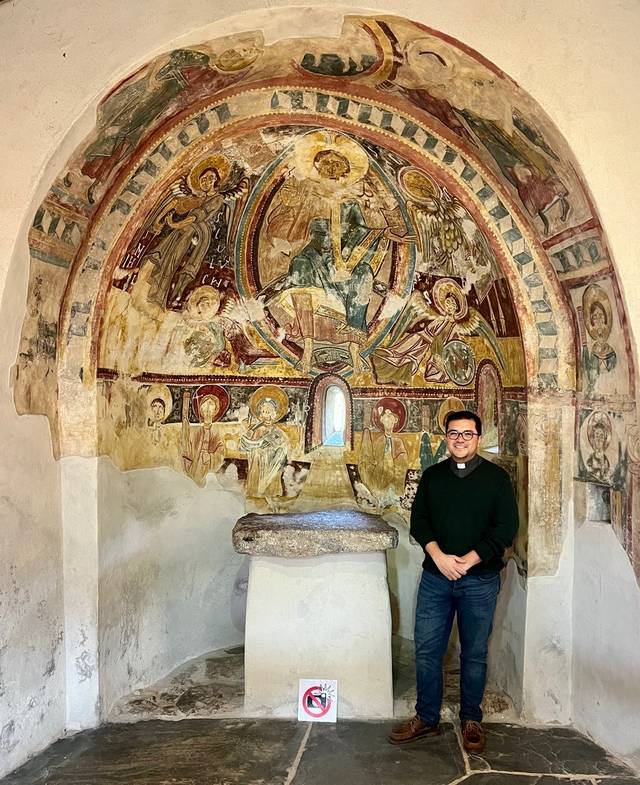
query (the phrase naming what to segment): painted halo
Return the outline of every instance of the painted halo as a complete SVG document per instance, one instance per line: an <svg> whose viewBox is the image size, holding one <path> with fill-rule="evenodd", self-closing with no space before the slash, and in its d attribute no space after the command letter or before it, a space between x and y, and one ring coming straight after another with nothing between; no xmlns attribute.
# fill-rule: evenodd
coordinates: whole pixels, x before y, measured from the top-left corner
<svg viewBox="0 0 640 785"><path fill-rule="evenodd" d="M164 416L161 421L165 421L172 411L173 405L173 401L171 393L168 387L163 384L154 384L149 387L146 394L147 406L149 408L154 400L159 399L164 403Z"/></svg>
<svg viewBox="0 0 640 785"><path fill-rule="evenodd" d="M227 410L229 405L229 395L225 389L218 385L201 385L195 392L192 397L192 402L193 410L198 420L202 421L200 413L200 408L203 402L208 398L215 398L218 404L218 410L213 419L214 422L220 420Z"/></svg>
<svg viewBox="0 0 640 785"><path fill-rule="evenodd" d="M380 416L379 409L387 409L397 416L397 422L393 429L394 433L401 432L407 420L407 413L405 405L399 399L391 397L385 397L377 401L372 412L372 421L379 430L384 430L379 418Z"/></svg>
<svg viewBox="0 0 640 785"><path fill-rule="evenodd" d="M213 286L205 285L197 288L190 293L185 308L187 314L189 318L195 321L208 321L210 317L200 315L197 311L198 304L205 298L211 298L216 304L214 313L210 316L215 316L219 310L221 299L220 293Z"/></svg>
<svg viewBox="0 0 640 785"><path fill-rule="evenodd" d="M200 186L200 178L205 171L212 169L218 172L219 178L216 188L217 191L222 184L226 181L229 175L231 167L229 161L224 155L219 154L215 154L205 158L197 163L191 170L188 177L188 183L193 193L202 194L202 190Z"/></svg>
<svg viewBox="0 0 640 785"><path fill-rule="evenodd" d="M422 171L411 166L402 168L398 176L401 189L410 200L422 206L433 207L434 200L438 198L440 194L440 189L436 182L428 175Z"/></svg>
<svg viewBox="0 0 640 785"><path fill-rule="evenodd" d="M443 278L437 280L433 287L432 294L434 304L441 314L447 315L445 308L445 302L449 297L453 297L457 304L457 309L455 313L450 315L457 321L465 317L468 311L468 305L466 297L459 284L451 278Z"/></svg>
<svg viewBox="0 0 640 785"><path fill-rule="evenodd" d="M450 396L445 399L439 408L437 417L440 428L443 433L445 432L445 417L451 412L466 410L466 407L462 400L454 396Z"/></svg>
<svg viewBox="0 0 640 785"><path fill-rule="evenodd" d="M603 288L597 284L590 284L584 291L582 296L583 318L585 327L590 337L596 340L604 338L605 340L609 337L612 327L612 310L611 303L607 294ZM595 331L591 323L591 314L594 307L600 306L605 316L606 324L605 332L603 336L598 336Z"/></svg>
<svg viewBox="0 0 640 785"><path fill-rule="evenodd" d="M369 166L367 154L357 142L342 134L323 130L307 133L295 144L296 177L322 182L327 179L322 177L315 165L316 159L319 153L332 151L347 161L349 165L349 172L336 182L330 181L332 188L351 185L362 179L367 173Z"/></svg>
<svg viewBox="0 0 640 785"><path fill-rule="evenodd" d="M289 409L289 399L287 393L281 388L275 385L264 385L256 390L251 396L249 404L249 408L252 415L259 420L258 413L260 406L264 401L269 400L275 404L276 408L276 421L281 420Z"/></svg>

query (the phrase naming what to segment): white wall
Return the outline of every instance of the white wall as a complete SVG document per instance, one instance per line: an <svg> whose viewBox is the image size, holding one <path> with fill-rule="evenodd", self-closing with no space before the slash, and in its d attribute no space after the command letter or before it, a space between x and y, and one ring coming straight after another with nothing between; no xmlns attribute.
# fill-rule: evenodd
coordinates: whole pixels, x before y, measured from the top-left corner
<svg viewBox="0 0 640 785"><path fill-rule="evenodd" d="M231 541L231 531L237 519L245 512L242 492L221 489L214 475L203 490L189 479L167 468L121 472L103 457L99 467L99 620L100 688L102 716L106 716L116 700L133 690L150 684L186 660L207 651L242 643L247 571L246 558L235 553Z"/></svg>
<svg viewBox="0 0 640 785"><path fill-rule="evenodd" d="M24 308L28 267L26 232L36 207L71 152L92 126L95 103L106 87L183 36L182 44L261 24L260 19L239 19L197 30L233 12L261 6L261 1L191 0L187 15L180 0L95 0L11 0L0 5L2 143L0 147L0 322L4 330L0 354L0 411L3 445L0 467L3 569L16 568L2 579L0 665L3 671L0 730L0 774L61 733L65 725L61 649L55 645L62 629L62 542L58 469L53 461L45 422L36 418L16 418L9 399L9 369L15 357L18 331ZM640 227L635 208L640 171L640 149L635 138L640 124L640 103L636 99L640 62L636 41L640 20L640 5L634 0L620 0L603 8L599 0L487 0L481 4L472 0L369 0L368 8L403 14L461 39L506 71L543 106L562 131L580 163L606 229L626 293L635 292L640 284ZM167 592L166 578L182 581L171 550L180 547L169 515L156 530L146 516L126 510L127 496L114 506L114 493L137 481L106 469L101 475L102 491L110 487L111 516L103 521L105 577L102 582L105 653L126 631L116 613L137 562L124 560L131 542L153 546L140 566L150 591L158 591L132 640L166 641L176 633L171 658L194 654L213 643L199 629L180 627L185 593L177 598L163 628L159 591ZM607 580L590 587L590 622L604 634L613 620L609 603L629 608L631 624L619 628L616 668L598 667L602 691L617 694L620 673L637 676L640 650L634 637L640 618L640 595L622 549L612 540L620 555L614 577L608 552L591 550L583 562L576 558L576 590L597 568L607 572ZM597 717L599 692L584 689L585 662L602 663L613 655L602 641L585 640L582 605L575 606L575 716L595 737L619 751L632 753L623 733L611 735ZM204 520L211 521L212 508L202 508L208 492L197 499L181 489L176 496L197 509L193 524L183 517L187 544L207 542ZM104 688L111 701L125 685L126 659L106 652L104 667L111 675ZM136 682L171 667L169 660L141 663L132 644L131 657ZM331 34L322 9L304 20L308 34ZM626 298L634 333L640 331L640 298ZM270 27L292 33L288 13ZM178 630L192 637L180 652ZM199 557L197 572L205 580L203 557ZM55 672L45 676L52 652ZM205 608L184 615L200 614L205 630ZM287 3L268 0L272 9ZM114 519L119 508L125 519Z"/></svg>
<svg viewBox="0 0 640 785"><path fill-rule="evenodd" d="M588 522L579 527L575 536L575 554L576 566L573 597L574 650L573 661L573 701L575 726L627 759L640 771L640 593L628 558L609 524Z"/></svg>

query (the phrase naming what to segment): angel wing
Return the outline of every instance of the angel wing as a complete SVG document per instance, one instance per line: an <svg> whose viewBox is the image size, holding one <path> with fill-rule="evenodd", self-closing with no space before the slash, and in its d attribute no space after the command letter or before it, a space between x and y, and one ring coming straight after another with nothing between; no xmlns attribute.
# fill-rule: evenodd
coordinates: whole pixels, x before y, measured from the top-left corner
<svg viewBox="0 0 640 785"><path fill-rule="evenodd" d="M429 303L425 297L421 292L414 290L398 318L390 333L390 343L394 343L405 331L414 324L424 319L432 320L441 316Z"/></svg>
<svg viewBox="0 0 640 785"><path fill-rule="evenodd" d="M179 215L186 215L189 211L198 207L202 204L203 199L194 195L190 190L187 183L186 177L182 176L172 183L169 191L159 204L151 215L150 224L151 228L157 233L161 231L165 220L168 215L173 212Z"/></svg>
<svg viewBox="0 0 640 785"><path fill-rule="evenodd" d="M228 176L220 185L219 189L219 193L227 199L237 198L245 192L248 186L248 179L245 171L243 167L234 161Z"/></svg>
<svg viewBox="0 0 640 785"><path fill-rule="evenodd" d="M503 370L506 370L506 361L498 343L494 331L488 323L476 309L470 308L467 317L461 320L456 323L456 332L463 335L480 334L492 348Z"/></svg>

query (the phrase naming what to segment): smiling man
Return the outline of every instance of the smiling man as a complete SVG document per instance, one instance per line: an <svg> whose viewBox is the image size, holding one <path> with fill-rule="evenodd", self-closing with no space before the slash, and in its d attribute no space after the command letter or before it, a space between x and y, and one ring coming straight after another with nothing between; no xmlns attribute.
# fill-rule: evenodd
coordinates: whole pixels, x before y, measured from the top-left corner
<svg viewBox="0 0 640 785"><path fill-rule="evenodd" d="M399 744L438 734L443 691L443 662L455 614L457 621L461 651L460 662L460 719L464 748L471 752L482 752L485 742L481 706L485 686L488 642L499 588L504 551L513 541L518 525L517 505L510 479L504 470L478 455L482 426L480 418L471 411L450 412L445 419L446 437L450 458L426 469L422 476L412 508L410 533L426 553L417 599L415 629L417 688L416 715L394 729L389 737L390 743Z"/></svg>

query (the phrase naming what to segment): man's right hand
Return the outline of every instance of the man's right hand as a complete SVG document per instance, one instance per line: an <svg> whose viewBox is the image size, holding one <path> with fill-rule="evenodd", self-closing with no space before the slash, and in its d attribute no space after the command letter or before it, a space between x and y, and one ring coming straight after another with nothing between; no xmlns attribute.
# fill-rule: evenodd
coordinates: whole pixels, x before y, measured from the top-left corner
<svg viewBox="0 0 640 785"><path fill-rule="evenodd" d="M456 580L465 575L469 567L461 557L456 556L443 553L435 541L432 541L425 546L425 551L430 555L439 571L449 580Z"/></svg>
<svg viewBox="0 0 640 785"><path fill-rule="evenodd" d="M457 580L466 574L467 568L462 560L457 556L441 553L437 558L433 557L434 562L442 574L450 580Z"/></svg>

